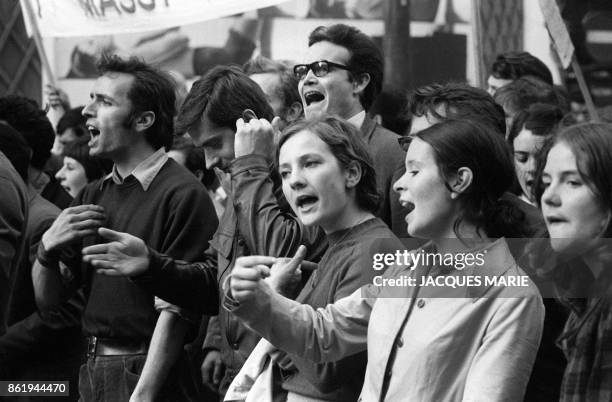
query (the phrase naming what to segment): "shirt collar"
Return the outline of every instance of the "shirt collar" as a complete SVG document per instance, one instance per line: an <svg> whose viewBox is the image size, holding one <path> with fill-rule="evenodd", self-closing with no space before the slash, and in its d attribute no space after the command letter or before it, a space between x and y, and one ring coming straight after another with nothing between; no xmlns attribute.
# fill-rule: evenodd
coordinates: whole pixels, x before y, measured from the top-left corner
<svg viewBox="0 0 612 402"><path fill-rule="evenodd" d="M347 120L350 123L359 128L362 126L366 116L366 114L365 110L362 110L362 111L356 114Z"/></svg>
<svg viewBox="0 0 612 402"><path fill-rule="evenodd" d="M165 163L167 162L168 158L164 148L160 148L154 153L139 163L131 173L125 177L133 176L141 185L144 191L147 191L153 181ZM115 184L122 184L126 178L121 178L117 170L116 165L114 165L111 173L104 177L102 183L106 182L108 179L112 179Z"/></svg>
<svg viewBox="0 0 612 402"><path fill-rule="evenodd" d="M513 267L517 267L516 262L509 249L507 242L505 238L500 238L486 247L480 250L480 251L485 253L484 258L485 263L483 268L487 269L484 275L490 277L498 277L502 276ZM468 296L474 299L482 298L493 285L487 285L483 282L482 286L467 287ZM480 267L475 267L471 273L478 274ZM519 272L516 272L510 275L515 275Z"/></svg>
<svg viewBox="0 0 612 402"><path fill-rule="evenodd" d="M470 276L474 275L481 276L481 285L475 286L460 286L455 289L451 289L447 287L430 287L420 288L418 292L418 297L465 297L477 300L485 296L493 284L484 283L484 276L492 278L502 276L509 270L517 265L512 255L504 238L500 238L484 247L470 250L471 254L483 253L484 263L483 265L476 264L468 266L460 271L452 267L448 269L441 269L435 268L429 271L424 275L434 276L445 275L463 275ZM436 252L435 247L432 242L428 242L420 248L415 251ZM420 270L423 266L417 266L416 269ZM516 272L511 274L516 276Z"/></svg>

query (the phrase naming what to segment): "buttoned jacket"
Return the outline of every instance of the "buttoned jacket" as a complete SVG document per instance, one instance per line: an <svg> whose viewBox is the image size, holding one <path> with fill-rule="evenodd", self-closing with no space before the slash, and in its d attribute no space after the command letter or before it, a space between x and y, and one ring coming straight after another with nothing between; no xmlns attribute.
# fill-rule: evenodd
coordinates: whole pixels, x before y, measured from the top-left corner
<svg viewBox="0 0 612 402"><path fill-rule="evenodd" d="M522 400L539 344L543 325L544 311L541 297L535 285L527 278L525 287L488 286L484 285L460 288L448 294L445 290L410 287L389 289L370 285L323 309L314 310L270 292L258 296L258 302L237 306L227 294L223 305L280 349L317 361L332 361L368 348L368 364L360 399L364 401L515 401ZM457 276L479 275L477 270L493 278L521 277L526 275L516 264L503 238L487 247L484 265L445 274ZM385 272L384 278L412 277L419 283L421 276L432 274L424 266L411 267L393 267Z"/></svg>

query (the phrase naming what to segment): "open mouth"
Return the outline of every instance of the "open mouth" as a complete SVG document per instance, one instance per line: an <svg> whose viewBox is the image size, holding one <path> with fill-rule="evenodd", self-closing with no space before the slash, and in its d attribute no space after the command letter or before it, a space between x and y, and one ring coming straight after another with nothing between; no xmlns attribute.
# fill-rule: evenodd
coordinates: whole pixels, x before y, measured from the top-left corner
<svg viewBox="0 0 612 402"><path fill-rule="evenodd" d="M87 128L90 133L92 137L95 137L99 135L100 134L100 130L95 127L96 126L91 125L87 125Z"/></svg>
<svg viewBox="0 0 612 402"><path fill-rule="evenodd" d="M318 197L310 195L300 195L296 200L296 205L298 209L307 209L318 201Z"/></svg>
<svg viewBox="0 0 612 402"><path fill-rule="evenodd" d="M402 205L407 212L405 213L410 214L415 208L415 204L411 202L403 202Z"/></svg>
<svg viewBox="0 0 612 402"><path fill-rule="evenodd" d="M304 99L306 103L307 107L313 103L317 103L322 101L326 98L325 97L322 93L315 91L309 91L304 94Z"/></svg>

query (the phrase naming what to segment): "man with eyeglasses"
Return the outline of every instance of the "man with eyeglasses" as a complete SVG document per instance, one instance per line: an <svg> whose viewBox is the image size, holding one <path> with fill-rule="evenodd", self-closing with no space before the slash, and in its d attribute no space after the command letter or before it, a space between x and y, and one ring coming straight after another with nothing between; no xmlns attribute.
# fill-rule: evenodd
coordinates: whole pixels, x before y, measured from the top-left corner
<svg viewBox="0 0 612 402"><path fill-rule="evenodd" d="M397 194L392 191L392 184L402 173L405 154L397 144L398 135L380 126L372 119L366 113L381 90L383 79L383 59L381 51L368 36L354 27L340 24L327 27L318 27L309 35L309 47L306 53L304 64L299 64L294 67L294 72L299 81L298 89L301 97L306 118L327 114L337 115L360 128L373 159L377 177L378 189L382 197L378 215L392 230L397 236L406 236L405 214L399 204Z"/></svg>

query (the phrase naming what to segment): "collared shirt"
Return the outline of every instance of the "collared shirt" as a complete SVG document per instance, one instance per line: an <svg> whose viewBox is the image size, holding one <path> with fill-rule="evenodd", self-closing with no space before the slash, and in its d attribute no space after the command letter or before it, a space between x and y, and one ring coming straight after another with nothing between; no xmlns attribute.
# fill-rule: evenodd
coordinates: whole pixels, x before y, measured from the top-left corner
<svg viewBox="0 0 612 402"><path fill-rule="evenodd" d="M136 166L132 172L125 177L133 176L141 185L144 191L146 192L157 175L169 158L164 148L160 148ZM183 319L193 321L197 320L198 315L187 310L167 302L155 296L155 308L159 311L164 310L172 312L182 317ZM118 174L117 165L114 165L112 171L103 179L102 184L111 178L115 184L121 184L126 180Z"/></svg>
<svg viewBox="0 0 612 402"><path fill-rule="evenodd" d="M133 176L141 185L144 191L147 191L152 182L168 159L167 153L166 153L164 148L160 148L136 166L132 172L125 177ZM121 177L117 170L117 166L114 165L111 173L104 177L102 183L106 182L108 179L112 179L115 184L122 184L125 179Z"/></svg>
<svg viewBox="0 0 612 402"><path fill-rule="evenodd" d="M316 310L274 294L265 294L255 303L235 305L227 295L223 305L276 346L290 353L317 361L333 361L368 348L368 363L361 395L363 401L509 401L522 400L539 344L543 325L544 307L536 286L529 280L529 286L520 289L480 286L451 298L442 296L427 298L429 292L407 288L404 297L379 297L381 293L371 285L323 309ZM515 263L503 238L487 246L483 265L477 268L489 275L509 277L525 274ZM425 267L392 267L382 276L388 278L422 275Z"/></svg>
<svg viewBox="0 0 612 402"><path fill-rule="evenodd" d="M347 121L355 126L355 127L360 128L365 120L366 114L365 110L362 110L362 111L356 114L347 120Z"/></svg>
<svg viewBox="0 0 612 402"><path fill-rule="evenodd" d="M390 401L414 400L433 401L509 401L522 400L538 348L543 326L544 308L536 286L530 280L527 288L495 287L482 281L480 285L457 288L455 292L448 288L431 287L421 288L402 298L378 298L372 309L367 336L369 362L361 397L365 401L374 400L374 397ZM410 272L420 281L422 276L468 278L481 274L491 278L525 276L524 272L517 266L504 240L500 239L481 251L486 252L484 265L449 271L418 266Z"/></svg>

